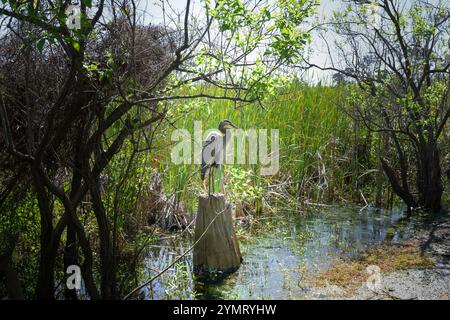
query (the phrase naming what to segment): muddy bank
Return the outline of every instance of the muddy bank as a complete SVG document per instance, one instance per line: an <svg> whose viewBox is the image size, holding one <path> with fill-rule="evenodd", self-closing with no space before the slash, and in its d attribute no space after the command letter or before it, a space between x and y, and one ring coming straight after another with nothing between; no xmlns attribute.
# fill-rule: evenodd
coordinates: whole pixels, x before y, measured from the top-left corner
<svg viewBox="0 0 450 320"><path fill-rule="evenodd" d="M431 223L425 223L422 227L415 230L408 239L389 245L399 248L387 253L385 257L386 261L364 259L342 262L335 270L329 269L323 273L321 281L322 285L311 290L309 299L395 299L418 300L450 300L450 220L447 214ZM370 274L362 275L360 265L364 267L364 272L368 261L381 264L381 270L376 285L368 281ZM342 280L353 279L360 285L356 288L349 283L344 284ZM416 247L420 251L420 258L412 253ZM429 260L433 261L433 265L426 265ZM383 263L388 264L384 269ZM409 252L407 256L404 252ZM397 265L391 261L396 261Z"/></svg>

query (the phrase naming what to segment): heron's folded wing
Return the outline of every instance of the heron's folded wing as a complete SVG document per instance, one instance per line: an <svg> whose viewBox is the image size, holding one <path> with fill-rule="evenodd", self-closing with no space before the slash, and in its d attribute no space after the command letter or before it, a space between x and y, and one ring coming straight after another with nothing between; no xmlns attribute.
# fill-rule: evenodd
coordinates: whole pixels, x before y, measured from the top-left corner
<svg viewBox="0 0 450 320"><path fill-rule="evenodd" d="M208 139L203 142L203 144L202 148L205 149L205 147L209 145L215 141L216 137L213 135L212 135L208 137Z"/></svg>
<svg viewBox="0 0 450 320"><path fill-rule="evenodd" d="M212 145L215 141L216 140L214 135L213 135L208 138L208 139L204 141L202 148L202 155L201 174L201 179L204 180L205 178L206 172L211 165L215 156L215 148L212 148L211 153L211 158L210 158L208 154L208 159L212 159L213 160L207 161L209 162L205 161L205 157L204 153L208 146Z"/></svg>

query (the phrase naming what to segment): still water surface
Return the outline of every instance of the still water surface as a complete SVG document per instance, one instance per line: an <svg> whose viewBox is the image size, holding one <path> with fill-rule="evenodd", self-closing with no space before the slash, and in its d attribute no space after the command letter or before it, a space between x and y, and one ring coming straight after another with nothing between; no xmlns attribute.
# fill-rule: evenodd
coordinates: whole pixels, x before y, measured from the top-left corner
<svg viewBox="0 0 450 320"><path fill-rule="evenodd" d="M202 286L194 281L191 270L192 256L189 254L172 269L159 278L145 289L143 298L148 299L300 299L306 297L310 289L305 278L328 266L340 256L353 256L370 246L386 241L395 241L408 235L408 228L392 228L403 216L402 211L390 211L370 209L360 211L356 208L333 207L314 212L309 215L289 214L282 214L259 224L257 232L247 240L240 243L244 261L239 270L218 284ZM146 272L145 277L149 278L168 265L188 248L192 240L189 236L176 240L166 240L148 249L146 260Z"/></svg>

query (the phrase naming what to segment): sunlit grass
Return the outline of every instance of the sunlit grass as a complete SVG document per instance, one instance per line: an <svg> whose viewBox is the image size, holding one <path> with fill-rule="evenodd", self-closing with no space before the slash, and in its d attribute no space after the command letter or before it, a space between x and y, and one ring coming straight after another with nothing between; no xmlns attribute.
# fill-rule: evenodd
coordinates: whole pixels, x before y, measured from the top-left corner
<svg viewBox="0 0 450 320"><path fill-rule="evenodd" d="M209 129L216 129L221 120L229 119L241 129L278 129L280 134L280 169L277 175L270 177L260 177L258 165L234 165L246 170L249 175L247 183L266 190L268 182L284 181L283 190L298 198L303 197L319 201L323 197L332 195L329 188L337 189L343 185L343 180L351 171L351 160L337 157L348 152L353 129L351 120L339 107L340 91L337 87L310 86L294 84L290 88L286 88L276 97L264 102L263 106L255 104L244 106L237 105L231 101L207 99L191 102L177 102L171 111L179 119L175 124L175 128L183 128L193 133L195 121L201 121L203 132ZM201 189L199 174L199 165L175 165L170 162L170 148L160 148L158 155L166 192L176 192L181 200L192 210L195 205L195 196ZM174 127L168 126L169 131L159 143L167 145ZM209 88L198 90L218 90ZM227 185L228 190L234 186Z"/></svg>

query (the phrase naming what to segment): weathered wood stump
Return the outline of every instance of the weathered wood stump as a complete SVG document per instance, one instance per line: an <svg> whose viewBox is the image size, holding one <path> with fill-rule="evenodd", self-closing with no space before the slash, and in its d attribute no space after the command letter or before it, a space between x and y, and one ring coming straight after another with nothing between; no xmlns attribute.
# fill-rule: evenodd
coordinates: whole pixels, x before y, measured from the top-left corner
<svg viewBox="0 0 450 320"><path fill-rule="evenodd" d="M242 262L242 258L237 238L234 229L231 211L231 206L225 202L225 196L222 194L211 194L210 196L206 195L200 195L199 200L198 211L195 229L194 242L199 241L194 248L193 257L194 272L199 280L207 282L211 282L216 281L237 270Z"/></svg>

